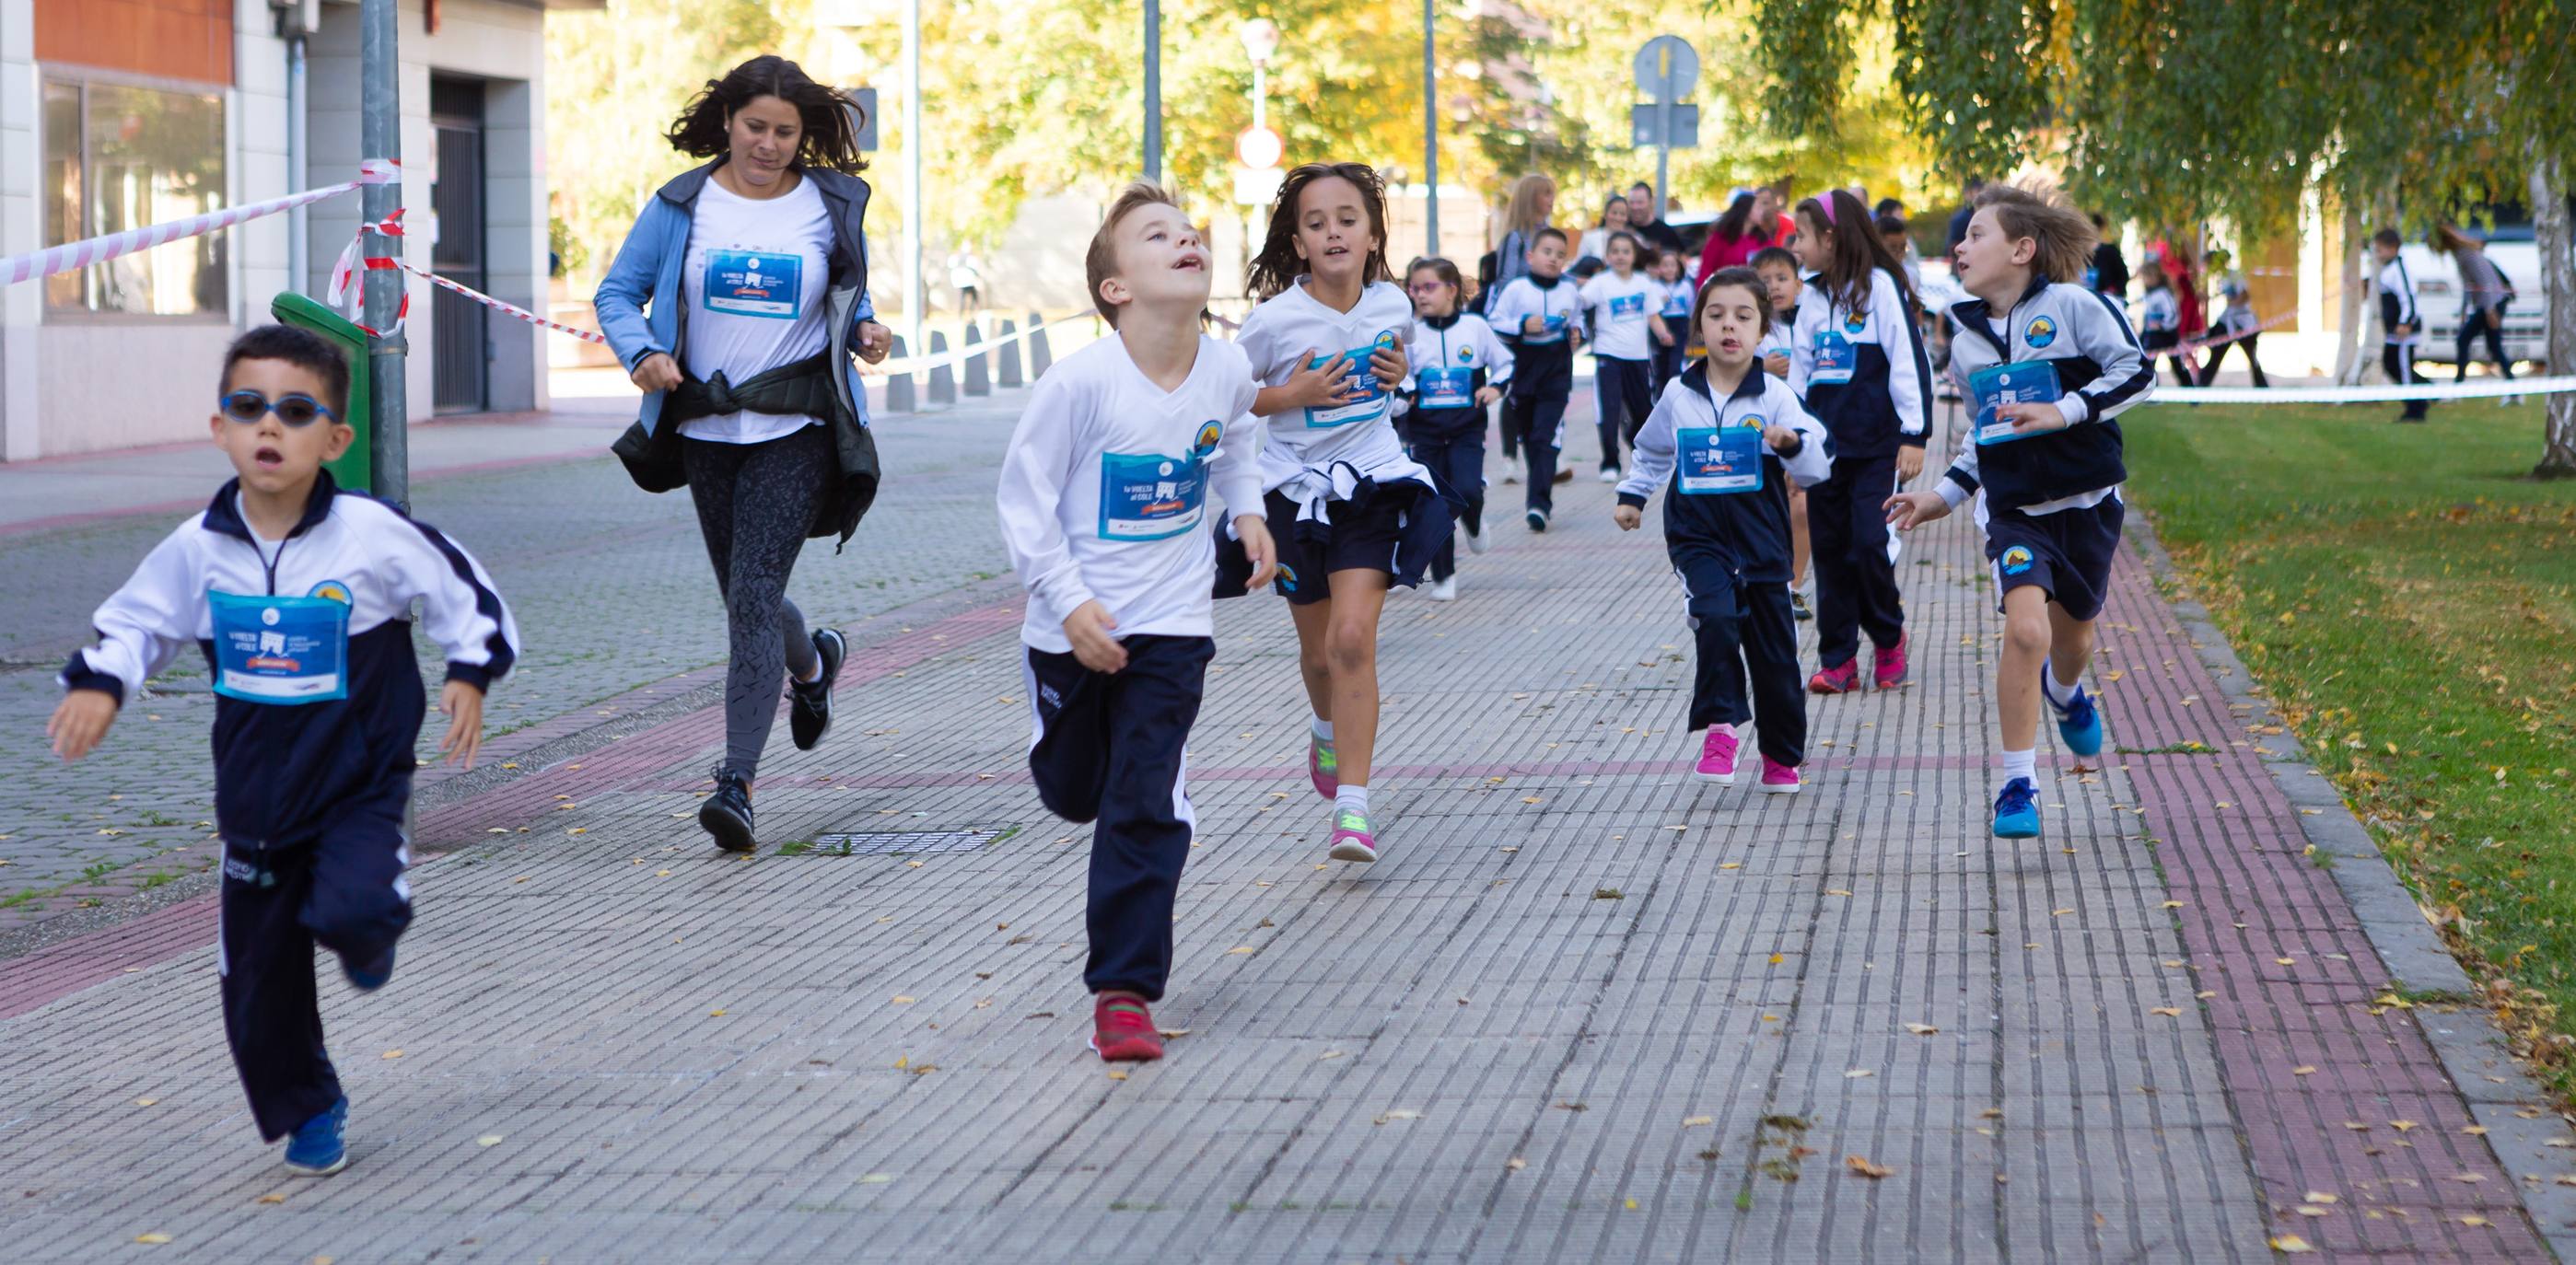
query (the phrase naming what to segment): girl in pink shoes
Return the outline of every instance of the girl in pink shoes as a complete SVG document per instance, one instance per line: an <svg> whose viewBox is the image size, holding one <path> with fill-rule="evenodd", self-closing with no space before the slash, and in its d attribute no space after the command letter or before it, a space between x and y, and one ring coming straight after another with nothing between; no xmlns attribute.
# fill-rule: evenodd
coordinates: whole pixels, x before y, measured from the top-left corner
<svg viewBox="0 0 2576 1265"><path fill-rule="evenodd" d="M1685 590L1688 621L1696 640L1696 671L1688 723L1693 732L1704 731L1694 772L1699 780L1732 785L1739 770L1739 726L1752 719L1761 760L1760 791L1797 793L1807 725L1789 588L1792 559L1790 484L1811 487L1831 475L1836 445L1783 379L1763 371L1758 354L1774 318L1766 288L1751 268L1719 270L1699 291L1686 330L1697 330L1709 353L1669 382L1634 442L1634 471L1618 486L1614 519L1623 531L1640 527L1647 498L1670 477L1664 520L1668 554Z"/></svg>
<svg viewBox="0 0 2576 1265"><path fill-rule="evenodd" d="M1309 775L1317 791L1335 802L1329 855L1343 861L1374 862L1382 855L1367 810L1380 700L1375 654L1380 616L1390 585L1414 586L1453 531L1453 508L1425 468L1407 457L1391 422L1392 391L1411 371L1403 343L1415 311L1385 259L1386 213L1381 182L1372 169L1359 163L1316 163L1289 171L1274 206L1265 241L1248 268L1247 289L1264 297L1237 335L1263 387L1251 412L1267 426L1261 462L1269 531L1279 552L1275 589L1289 601L1299 639L1303 677L1313 712Z"/></svg>

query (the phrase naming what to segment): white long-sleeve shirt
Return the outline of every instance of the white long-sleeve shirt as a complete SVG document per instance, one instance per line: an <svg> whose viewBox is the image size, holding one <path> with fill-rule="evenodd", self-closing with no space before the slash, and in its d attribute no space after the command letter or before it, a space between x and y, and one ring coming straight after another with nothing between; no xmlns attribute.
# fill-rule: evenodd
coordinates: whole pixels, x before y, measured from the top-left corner
<svg viewBox="0 0 2576 1265"><path fill-rule="evenodd" d="M1529 276L1519 277L1502 287L1486 317L1499 334L1517 340L1523 349L1564 343L1580 308L1580 286L1561 276L1544 288ZM1527 321L1533 316L1543 318L1547 332L1533 335L1526 332Z"/></svg>
<svg viewBox="0 0 2576 1265"><path fill-rule="evenodd" d="M1040 380L1012 436L1000 477L996 501L1006 546L1029 597L1022 633L1025 645L1059 654L1071 650L1062 621L1084 603L1098 599L1117 622L1113 635L1211 636L1215 546L1207 521L1207 494L1213 490L1230 515L1261 512L1258 427L1240 424L1260 387L1239 347L1202 335L1190 373L1178 389L1165 392L1139 370L1119 336L1101 339L1055 364Z"/></svg>

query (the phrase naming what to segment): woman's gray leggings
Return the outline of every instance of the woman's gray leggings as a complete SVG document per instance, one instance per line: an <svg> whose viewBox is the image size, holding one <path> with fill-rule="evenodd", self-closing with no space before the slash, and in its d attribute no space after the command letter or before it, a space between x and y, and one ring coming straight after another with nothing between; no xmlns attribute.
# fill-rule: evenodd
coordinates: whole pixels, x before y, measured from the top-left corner
<svg viewBox="0 0 2576 1265"><path fill-rule="evenodd" d="M834 472L836 460L827 426L815 425L776 439L750 445L688 439L682 443L684 469L727 611L730 656L725 693L727 767L752 778L775 719L787 673L803 677L817 670L817 654L801 611L784 596L787 581Z"/></svg>

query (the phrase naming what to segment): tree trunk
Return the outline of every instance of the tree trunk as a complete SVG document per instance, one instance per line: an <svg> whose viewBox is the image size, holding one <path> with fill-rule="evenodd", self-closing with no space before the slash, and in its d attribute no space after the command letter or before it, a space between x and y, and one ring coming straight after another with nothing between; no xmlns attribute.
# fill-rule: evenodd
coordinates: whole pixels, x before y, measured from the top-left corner
<svg viewBox="0 0 2576 1265"><path fill-rule="evenodd" d="M2559 160L2550 158L2536 162L2529 181L2546 311L2547 372L2555 375L2576 372L2576 255L2572 251L2568 190ZM2560 392L2544 396L2544 455L2532 474L2537 479L2576 478L2576 393Z"/></svg>
<svg viewBox="0 0 2576 1265"><path fill-rule="evenodd" d="M2365 247L2362 219L2348 199L2339 199L2342 204L2339 272L2340 314L2334 381L2337 386L2359 385L2370 361L2359 353L2368 311L2368 283L2361 260Z"/></svg>

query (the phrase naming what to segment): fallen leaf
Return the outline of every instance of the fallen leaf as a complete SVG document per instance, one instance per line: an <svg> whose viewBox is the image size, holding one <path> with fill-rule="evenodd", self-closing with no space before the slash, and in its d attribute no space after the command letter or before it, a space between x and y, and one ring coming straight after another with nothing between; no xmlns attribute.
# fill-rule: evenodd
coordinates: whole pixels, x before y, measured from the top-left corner
<svg viewBox="0 0 2576 1265"><path fill-rule="evenodd" d="M1769 956L1768 963L1771 965L1781 965L1784 961L1784 955L1776 952Z"/></svg>
<svg viewBox="0 0 2576 1265"><path fill-rule="evenodd" d="M859 1180L860 1184L890 1184L894 1179L893 1175L884 1173L870 1173L862 1176Z"/></svg>
<svg viewBox="0 0 2576 1265"><path fill-rule="evenodd" d="M404 1051L400 1049L392 1049L384 1052L381 1057L385 1060L391 1060L398 1059L404 1056Z"/></svg>
<svg viewBox="0 0 2576 1265"><path fill-rule="evenodd" d="M1227 955L1244 955L1253 953L1257 950L1252 946L1238 946L1227 950Z"/></svg>
<svg viewBox="0 0 2576 1265"><path fill-rule="evenodd" d="M1907 1022L1904 1026L1908 1032L1920 1036L1927 1036L1936 1034L1940 1031L1936 1026L1918 1022Z"/></svg>
<svg viewBox="0 0 2576 1265"><path fill-rule="evenodd" d="M2485 1126L2472 1125L2463 1127L2462 1133L2472 1136L2484 1136L2489 1131Z"/></svg>
<svg viewBox="0 0 2576 1265"><path fill-rule="evenodd" d="M1318 1061L1329 1061L1346 1057L1345 1052L1340 1050L1328 1050L1318 1057Z"/></svg>
<svg viewBox="0 0 2576 1265"><path fill-rule="evenodd" d="M2464 1183L2481 1183L2488 1179L2484 1174L2472 1172L2464 1172L2455 1175L2453 1180Z"/></svg>
<svg viewBox="0 0 2576 1265"><path fill-rule="evenodd" d="M1420 1115L1419 1111L1411 1109L1392 1109L1382 1114L1375 1119L1374 1123L1383 1124L1392 1121L1404 1121L1418 1119Z"/></svg>
<svg viewBox="0 0 2576 1265"><path fill-rule="evenodd" d="M1892 1174L1892 1169L1877 1165L1858 1155L1848 1155L1845 1161L1846 1166L1859 1175L1875 1180L1884 1178Z"/></svg>
<svg viewBox="0 0 2576 1265"><path fill-rule="evenodd" d="M156 1245L167 1244L172 1241L171 1236L167 1234L154 1232L141 1234L135 1237L134 1242L141 1244Z"/></svg>
<svg viewBox="0 0 2576 1265"><path fill-rule="evenodd" d="M287 1197L284 1192L274 1192L260 1197L256 1202L263 1204L283 1204Z"/></svg>
<svg viewBox="0 0 2576 1265"><path fill-rule="evenodd" d="M908 995L897 995L892 998L891 1004L898 1005L906 1005L915 1004L916 999Z"/></svg>
<svg viewBox="0 0 2576 1265"><path fill-rule="evenodd" d="M2471 1227L2482 1227L2490 1224L2487 1218L2476 1214L2464 1214L2457 1219L2460 1224Z"/></svg>
<svg viewBox="0 0 2576 1265"><path fill-rule="evenodd" d="M137 1107L149 1107L154 1105L159 1101L155 1098L139 1098L133 1101Z"/></svg>
<svg viewBox="0 0 2576 1265"><path fill-rule="evenodd" d="M478 1146L489 1147L499 1144L503 1139L503 1135L495 1134L481 1135L476 1140Z"/></svg>
<svg viewBox="0 0 2576 1265"><path fill-rule="evenodd" d="M2168 1007L2151 1008L2150 1013L2156 1015L2170 1017L2178 1017L2181 1013L2180 1008Z"/></svg>
<svg viewBox="0 0 2576 1265"><path fill-rule="evenodd" d="M1714 1121L1713 1116L1700 1115L1686 1118L1682 1122L1682 1127L1687 1128L1713 1125Z"/></svg>
<svg viewBox="0 0 2576 1265"><path fill-rule="evenodd" d="M1824 894L1829 896L1850 897L1854 895L1852 891L1840 889L1828 889Z"/></svg>
<svg viewBox="0 0 2576 1265"><path fill-rule="evenodd" d="M2295 1207L2294 1211L2300 1215L2311 1217L2322 1217L2330 1215L2329 1210L2325 1208L2303 1204Z"/></svg>
<svg viewBox="0 0 2576 1265"><path fill-rule="evenodd" d="M1990 1107L1980 1112L1980 1119L1999 1119L2003 1117L2004 1113L2002 1109Z"/></svg>
<svg viewBox="0 0 2576 1265"><path fill-rule="evenodd" d="M1526 1159L1515 1157L1508 1160L1506 1166L1510 1171L1520 1171L1526 1168Z"/></svg>
<svg viewBox="0 0 2576 1265"><path fill-rule="evenodd" d="M1523 797L1521 802L1528 804L1538 804L1543 802L1542 797Z"/></svg>
<svg viewBox="0 0 2576 1265"><path fill-rule="evenodd" d="M728 1012L724 1009L716 1009L709 1012L710 1017L724 1017Z"/></svg>
<svg viewBox="0 0 2576 1265"><path fill-rule="evenodd" d="M2339 1202L2339 1196L2333 1194L2315 1191L2307 1191L2303 1197L2303 1201L2310 1204L2331 1205Z"/></svg>
<svg viewBox="0 0 2576 1265"><path fill-rule="evenodd" d="M2051 917L2062 916L2076 912L2075 908L2061 908L2052 910Z"/></svg>
<svg viewBox="0 0 2576 1265"><path fill-rule="evenodd" d="M2407 1132L2418 1126L2417 1122L2410 1120L2390 1120L2390 1125L2402 1133Z"/></svg>
<svg viewBox="0 0 2576 1265"><path fill-rule="evenodd" d="M2291 1070L2293 1075L2302 1077L2314 1074L2318 1070L2312 1065L2301 1065Z"/></svg>
<svg viewBox="0 0 2576 1265"><path fill-rule="evenodd" d="M1741 868L1741 863L1731 862L1721 863L1718 868L1722 870L1731 870Z"/></svg>
<svg viewBox="0 0 2576 1265"><path fill-rule="evenodd" d="M1876 1074L1872 1069L1856 1069L1847 1070L1844 1074L1846 1079L1855 1079L1872 1077Z"/></svg>
<svg viewBox="0 0 2576 1265"><path fill-rule="evenodd" d="M1107 1077L1112 1080L1121 1081L1127 1080L1129 1076L1127 1072L1123 1070L1112 1070L1107 1073Z"/></svg>
<svg viewBox="0 0 2576 1265"><path fill-rule="evenodd" d="M2298 1235L2278 1235L2270 1238L2270 1246L2276 1251L2287 1254L2299 1254L2315 1252L2315 1248Z"/></svg>
<svg viewBox="0 0 2576 1265"><path fill-rule="evenodd" d="M2288 957L2280 957L2275 959L2276 964L2286 966L2294 964L2295 959Z"/></svg>
<svg viewBox="0 0 2576 1265"><path fill-rule="evenodd" d="M2344 1126L2349 1130L2358 1131L2368 1131L2371 1127L2370 1123L2359 1121L2347 1121Z"/></svg>

